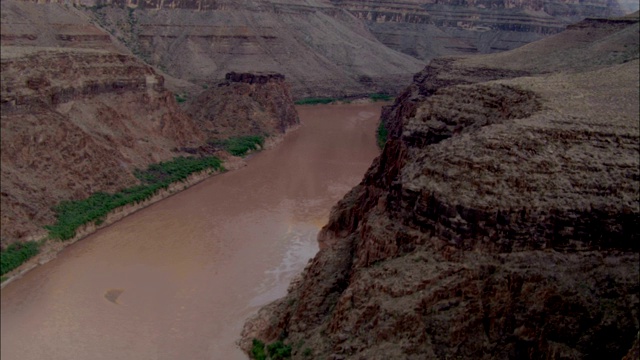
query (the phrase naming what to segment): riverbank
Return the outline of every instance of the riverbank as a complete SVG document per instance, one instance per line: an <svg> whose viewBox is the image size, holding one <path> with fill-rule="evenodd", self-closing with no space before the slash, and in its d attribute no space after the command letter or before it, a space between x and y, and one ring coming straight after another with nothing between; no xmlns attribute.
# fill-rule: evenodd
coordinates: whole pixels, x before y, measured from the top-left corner
<svg viewBox="0 0 640 360"><path fill-rule="evenodd" d="M20 278L33 269L56 258L63 249L83 239L99 230L109 226L138 211L156 203L203 181L209 177L230 171L236 170L247 165L243 158L223 152L217 152L216 155L223 160L222 170L215 170L207 169L190 175L184 180L172 183L166 189L160 189L152 196L140 202L132 203L116 208L105 215L102 221L85 223L77 229L74 236L66 240L52 239L48 233L31 238L27 241L38 243L38 253L29 258L16 268L2 275L0 289ZM244 155L248 157L265 150L271 149L280 144L286 135L300 128L300 123L287 129L284 134L275 134L264 139L263 147L253 150L248 150Z"/></svg>
<svg viewBox="0 0 640 360"><path fill-rule="evenodd" d="M190 187L210 177L233 169L227 168L228 165L235 166L235 169L247 165L243 162L237 161L233 163L225 163L224 167L225 171L215 171L205 170L191 175L183 181L172 183L165 189L158 190L155 195L146 200L136 203L128 204L117 208L106 215L103 222L98 225L94 222L90 222L78 228L75 236L67 240L49 239L47 235L41 238L32 240L43 243L39 248L39 253L30 258L15 269L3 275L3 280L0 285L0 289L4 288L8 284L20 278L25 274L38 266L45 264L55 258L65 248L83 239L101 229L109 226L136 212Z"/></svg>
<svg viewBox="0 0 640 360"><path fill-rule="evenodd" d="M312 106L299 108L303 127L289 134L273 149L256 153L245 158L247 166L208 178L157 203L140 210L68 247L52 260L31 270L2 289L2 359L84 359L135 358L247 359L235 344L245 320L260 307L284 295L290 281L317 252L317 232L327 221L331 206L359 181L379 151L374 142L380 104L371 105Z"/></svg>

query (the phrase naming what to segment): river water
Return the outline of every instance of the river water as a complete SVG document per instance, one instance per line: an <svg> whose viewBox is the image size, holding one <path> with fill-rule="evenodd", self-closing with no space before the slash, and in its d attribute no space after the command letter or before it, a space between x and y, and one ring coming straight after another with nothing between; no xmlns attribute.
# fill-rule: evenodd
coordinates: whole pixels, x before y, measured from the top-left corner
<svg viewBox="0 0 640 360"><path fill-rule="evenodd" d="M316 233L326 223L331 208L349 189L358 183L378 151L375 142L375 130L379 116L380 104L303 106L298 108L303 126L290 134L276 148L255 154L244 168L210 178L184 191L142 210L94 234L62 251L57 258L33 270L4 288L1 294L1 359L247 359L235 344L245 320L261 306L284 295L289 282L317 251Z"/></svg>

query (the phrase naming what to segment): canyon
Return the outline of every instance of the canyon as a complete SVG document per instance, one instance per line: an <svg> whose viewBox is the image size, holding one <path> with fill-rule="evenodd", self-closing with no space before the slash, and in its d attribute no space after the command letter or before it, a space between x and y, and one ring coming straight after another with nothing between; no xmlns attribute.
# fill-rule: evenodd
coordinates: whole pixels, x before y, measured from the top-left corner
<svg viewBox="0 0 640 360"><path fill-rule="evenodd" d="M253 337L269 343L279 340L291 345L294 358L360 359L517 358L583 359L637 357L639 326L638 266L639 170L638 12L629 17L585 20L552 37L497 55L433 60L382 115L388 138L382 154L374 161L363 180L336 205L319 236L321 250L292 284L286 297L267 306L245 325L243 347L249 352Z"/></svg>
<svg viewBox="0 0 640 360"><path fill-rule="evenodd" d="M12 46L2 47L2 149L2 244L45 238L47 233L44 227L56 221L53 207L62 201L83 199L96 192L115 192L141 183L134 173L150 165L193 153L215 155L228 161L226 168L236 168L241 160L205 143L215 137L210 126L199 116L192 117L179 107L174 95L164 87L164 78L147 65L132 56L97 49ZM245 117L247 131L228 132L226 137L252 134L251 126L259 128L259 135L276 139L299 122L287 84L281 76L275 80L249 85L258 96L253 101L241 90L225 92L224 103L234 108L226 117L236 116L239 111L252 115L251 122ZM228 86L261 77L253 74L245 74L245 78ZM255 112L256 107L267 108L261 113Z"/></svg>
<svg viewBox="0 0 640 360"><path fill-rule="evenodd" d="M136 169L177 156L172 149L180 146L194 145L204 141L204 136L191 119L179 109L173 95L163 85L162 78L148 66L130 56L100 50L2 46L2 113L1 117L2 197L2 238L4 243L45 236L43 226L54 221L52 206L63 200L84 198L97 191L114 191L138 183L132 172Z"/></svg>
<svg viewBox="0 0 640 360"><path fill-rule="evenodd" d="M166 81L171 90L197 95L201 86L217 82L229 72L274 72L284 74L290 83L293 97L345 97L379 93L395 94L430 60L438 56L502 51L512 49L561 31L568 25L586 17L621 15L636 3L599 0L582 3L566 0L551 2L513 1L376 1L316 0L303 2L288 0L269 1L259 0L240 2L219 0L183 1L91 0L5 1L3 5L3 44L91 47L108 47L137 56L169 77L182 81Z"/></svg>
<svg viewBox="0 0 640 360"><path fill-rule="evenodd" d="M24 276L24 266L9 274L10 280L25 278L8 286L3 275L3 356L41 358L54 345L57 358L68 358L72 344L58 340L61 323L68 339L82 335L90 346L77 349L78 358L88 358L103 345L102 330L117 340L118 348L103 349L104 356L176 357L183 349L196 357L244 357L233 345L247 316L266 304L244 327L240 346L250 353L253 339L289 344L295 358L362 359L395 358L533 358L574 359L638 357L639 208L638 13L620 16L638 7L636 1L458 1L254 0L250 1L206 0L57 0L29 1L1 0L1 242L3 254L8 245L47 238L46 226L56 222L55 205L141 185L138 170L183 156L219 158L232 173L216 176L195 188L131 216L120 225L93 223L73 240L102 229L54 259L62 244L56 242L53 253L30 260L37 268ZM294 100L321 97L356 99L371 94L398 94L393 105L383 107L380 130L388 136L383 150L356 184L376 153L373 143L377 105L345 105L295 109ZM258 151L284 141L285 145L245 160L229 153L225 141L246 136L261 139ZM115 322L82 334L77 331L101 322L120 302L146 311L140 324L123 311L116 316L127 328L116 337ZM156 193L155 202L223 170L204 172ZM298 110L313 130L283 136L300 125ZM114 221L151 203L146 202L119 211ZM97 273L81 277L88 261L99 264ZM36 332L46 339L37 346L24 342ZM320 249L299 276L292 278L316 250L316 233ZM287 246L304 253L288 264ZM78 308L87 309L80 317L64 317ZM255 157L258 169L240 169ZM278 188L285 200L267 194ZM231 318L219 314L235 305ZM244 273L243 260L256 271ZM127 342L139 335L141 347ZM176 318L152 319L165 312ZM277 280L260 280L275 272ZM229 323L234 334L221 329Z"/></svg>
<svg viewBox="0 0 640 360"><path fill-rule="evenodd" d="M245 78L222 80L226 74L234 74L229 67L195 83L166 74L161 63L155 62L156 69L144 62L150 60L126 39L139 33L138 23L147 13L129 8L127 4L89 8L90 4L43 3L3 0L1 4L2 80L2 246L17 242L42 239L48 232L42 227L55 221L53 206L65 200L78 200L98 192L113 192L139 184L134 172L155 163L190 154L215 155L229 160L227 167L237 167L240 162L206 143L227 136L259 135L264 136L282 134L297 123L289 84L305 83L291 71L279 78L275 76L265 83L253 83ZM399 84L397 72L403 79L418 68L419 61L384 48L364 30L350 29L344 32L361 32L363 37L349 40L365 44L365 52L390 58L379 62L392 83ZM236 50L246 48L241 36L227 45L231 52L225 56L237 63L246 62L245 71L236 74L275 74L261 54L254 57L238 56ZM170 20L154 17L155 21L186 21L186 29L200 29L194 16L210 21L215 20L209 13L194 13L189 9L173 9L167 14L178 19ZM193 74L203 76L199 69L219 69L203 63L197 66L186 63L184 74L179 67L171 66L173 75ZM109 20L98 11L109 11L126 17L113 23L129 27L118 30L101 23ZM318 78L332 85L340 85L343 74L315 71ZM222 31L220 38L225 44L230 38L223 33L237 30L237 26L209 27L207 31ZM231 8L217 15L221 18L245 15L230 4ZM175 54L181 59L198 59L191 52L176 47ZM152 50L156 52L174 53L155 43ZM291 60L309 65L315 56ZM281 35L289 40L295 31L285 28ZM267 146L277 141L278 135L267 139ZM330 59L316 69L326 68L335 59ZM396 71L390 63L404 64ZM242 121L234 121L241 112L245 115ZM323 15L303 11L304 16ZM300 56L309 53L295 47ZM278 59L293 58L279 53ZM200 38L210 42L210 35ZM355 92L381 89L360 89ZM325 25L334 28L333 22Z"/></svg>
<svg viewBox="0 0 640 360"><path fill-rule="evenodd" d="M247 359L236 343L245 319L259 307L284 295L289 281L317 251L316 234L328 218L331 206L356 184L379 151L373 136L381 109L380 104L299 107L298 111L303 126L287 135L277 147L252 155L244 167L208 178L183 191L138 211L66 248L56 258L37 267L2 288L1 303L0 355L3 360L52 359Z"/></svg>

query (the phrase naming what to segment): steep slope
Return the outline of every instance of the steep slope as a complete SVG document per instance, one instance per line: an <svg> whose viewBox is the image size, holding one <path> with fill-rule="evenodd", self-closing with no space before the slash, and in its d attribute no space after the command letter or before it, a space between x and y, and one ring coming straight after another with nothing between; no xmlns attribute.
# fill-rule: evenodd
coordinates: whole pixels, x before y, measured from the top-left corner
<svg viewBox="0 0 640 360"><path fill-rule="evenodd" d="M2 45L19 46L89 48L103 50L127 52L125 47L112 40L109 33L93 25L90 17L86 15L81 11L71 6L59 4L37 4L29 2L4 0L0 4L0 21L1 25L0 40Z"/></svg>
<svg viewBox="0 0 640 360"><path fill-rule="evenodd" d="M13 4L13 0L4 0L3 12L3 44L60 44L89 47L114 46L122 52L129 51L169 75L201 86L219 81L227 72L275 72L284 74L292 85L294 97L325 96L338 97L378 92L397 93L423 65L423 61L442 55L495 52L511 49L560 31L571 23L589 16L605 16L623 13L617 2L609 0L594 0L587 3L564 0L553 2L523 1L519 2L501 1L410 1L378 0L374 1L312 0L302 2L290 0L212 1L135 1L131 0L49 1L45 4ZM38 14L39 21L28 21L28 14ZM89 21L100 25L103 30L86 25ZM118 41L108 44L109 34Z"/></svg>
<svg viewBox="0 0 640 360"><path fill-rule="evenodd" d="M115 191L139 182L132 174L134 169L177 156L173 149L179 146L195 145L204 142L204 133L178 108L173 95L163 87L163 78L155 73L152 68L133 57L106 51L82 49L2 46L1 136L2 182L2 242L24 239L42 233L42 226L53 221L52 206L62 200L83 198L97 191Z"/></svg>
<svg viewBox="0 0 640 360"><path fill-rule="evenodd" d="M568 25L588 17L605 17L623 14L623 9L616 1L602 0L586 2L562 1L549 2L533 1L443 1L422 0L404 1L387 0L379 1L357 0L332 0L333 4L340 8L347 9L357 17L364 20L371 31L385 45L424 60L429 60L439 56L472 53L489 53L512 49L561 31Z"/></svg>
<svg viewBox="0 0 640 360"><path fill-rule="evenodd" d="M141 58L174 76L200 84L216 82L229 72L275 72L284 74L292 85L292 92L296 97L315 96L335 96L401 90L398 84L410 79L410 75L423 66L421 61L387 48L373 37L359 20L346 11L338 9L322 1L255 1L146 2L116 1L114 6L100 6L87 11L104 27L110 30Z"/></svg>
<svg viewBox="0 0 640 360"><path fill-rule="evenodd" d="M68 4L27 2L3 0L1 4L2 78L1 104L2 108L2 212L1 243L3 247L11 242L41 238L45 233L43 226L54 223L53 206L64 200L79 200L97 192L115 192L139 183L133 171L179 156L197 153L215 154L233 162L228 167L239 165L237 160L214 148L203 146L213 133L224 134L228 130L219 123L203 126L199 117L195 123L177 104L173 94L165 86L165 77L131 54L130 50L79 9ZM279 81L262 85L252 95L243 88L229 86L216 88L215 97L225 99L225 106L248 115L241 119L235 119L236 131L227 135L251 135L256 121L262 123L260 130L266 133L282 132L298 120L287 83ZM256 109L257 105L278 110L262 117ZM188 88L191 84L170 78L173 84ZM200 104L201 108L224 113L222 109Z"/></svg>
<svg viewBox="0 0 640 360"><path fill-rule="evenodd" d="M375 160L362 182L337 204L319 237L321 249L283 299L264 308L245 326L243 343L247 348L253 336L270 342L279 338L292 345L295 358L312 353L314 358L355 359L523 358L574 359L620 358L637 350L640 261L637 230L640 210L638 53L638 20L619 19L607 21L587 21L563 33L508 53L464 59L438 59L414 77L414 82L382 116L390 136L381 156ZM613 53L611 49L632 46L634 50L622 55ZM535 63L538 56L550 62ZM580 37L584 42L567 42ZM574 68L576 58L582 62Z"/></svg>

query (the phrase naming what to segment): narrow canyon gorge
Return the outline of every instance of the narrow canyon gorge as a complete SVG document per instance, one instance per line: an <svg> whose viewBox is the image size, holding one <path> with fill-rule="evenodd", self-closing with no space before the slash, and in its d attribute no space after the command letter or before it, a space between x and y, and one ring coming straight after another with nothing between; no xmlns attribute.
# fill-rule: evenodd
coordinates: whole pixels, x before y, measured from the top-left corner
<svg viewBox="0 0 640 360"><path fill-rule="evenodd" d="M638 230L640 215L640 23L637 0L544 1L360 0L37 0L0 0L1 82L1 192L0 245L2 252L1 359L359 359L637 359L640 354L640 251Z"/></svg>

